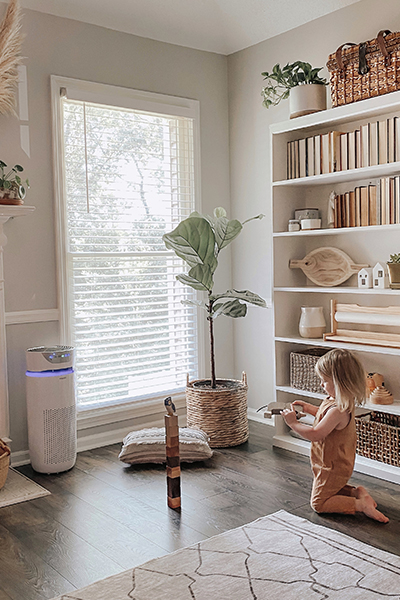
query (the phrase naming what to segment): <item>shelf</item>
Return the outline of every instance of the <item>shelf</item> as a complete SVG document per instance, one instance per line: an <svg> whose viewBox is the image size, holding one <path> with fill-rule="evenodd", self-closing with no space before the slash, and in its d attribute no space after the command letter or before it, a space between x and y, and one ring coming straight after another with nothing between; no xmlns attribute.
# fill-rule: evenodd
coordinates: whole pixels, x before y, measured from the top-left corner
<svg viewBox="0 0 400 600"><path fill-rule="evenodd" d="M387 355L400 356L400 349L359 344L342 342L338 343L331 341L325 341L321 338L315 339L316 338L311 339L298 337L285 337L275 336L275 342L279 342L296 344L321 347L334 348L342 348L354 351L364 352Z"/></svg>
<svg viewBox="0 0 400 600"><path fill-rule="evenodd" d="M398 288L397 290L389 288L382 289L374 288L342 287L321 287L305 286L303 287L275 287L273 292L296 293L319 293L338 294L381 295L395 296L400 294L400 290Z"/></svg>
<svg viewBox="0 0 400 600"><path fill-rule="evenodd" d="M400 484L400 469L397 467L376 461L357 455L356 458L354 470L357 472L369 475L388 481ZM295 438L288 434L286 435L275 435L273 438L273 446L295 452L309 457L310 448L310 444L308 441Z"/></svg>
<svg viewBox="0 0 400 600"><path fill-rule="evenodd" d="M362 407L371 410L378 411L388 413L386 414L400 415L400 400L395 400L393 404L389 405L380 405L374 404L367 402ZM290 387L291 386L276 386L276 389L279 391L294 395L317 399L322 401L326 396L326 394L322 394L310 392Z"/></svg>
<svg viewBox="0 0 400 600"><path fill-rule="evenodd" d="M320 186L329 184L333 184L341 182L349 182L358 181L364 179L374 179L394 175L398 175L400 170L400 162L393 162L384 164L336 172L292 179L285 179L272 182L273 188L280 187L299 187Z"/></svg>
<svg viewBox="0 0 400 600"><path fill-rule="evenodd" d="M368 233L379 232L388 233L394 230L400 230L400 224L392 224L388 225L378 225L358 227L351 227L331 228L308 230L302 230L294 232L285 231L272 233L274 238L281 237L305 237L337 235L345 235L368 232Z"/></svg>

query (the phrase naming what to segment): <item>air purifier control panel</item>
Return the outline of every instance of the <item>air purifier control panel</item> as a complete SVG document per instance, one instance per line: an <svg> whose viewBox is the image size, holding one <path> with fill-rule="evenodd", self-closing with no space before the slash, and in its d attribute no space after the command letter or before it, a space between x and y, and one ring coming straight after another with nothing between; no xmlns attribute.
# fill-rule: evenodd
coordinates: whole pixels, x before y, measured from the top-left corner
<svg viewBox="0 0 400 600"><path fill-rule="evenodd" d="M55 346L49 347L42 346L38 347L30 348L26 351L27 370L29 371L39 372L43 371L65 369L73 367L74 359L74 348L70 346Z"/></svg>

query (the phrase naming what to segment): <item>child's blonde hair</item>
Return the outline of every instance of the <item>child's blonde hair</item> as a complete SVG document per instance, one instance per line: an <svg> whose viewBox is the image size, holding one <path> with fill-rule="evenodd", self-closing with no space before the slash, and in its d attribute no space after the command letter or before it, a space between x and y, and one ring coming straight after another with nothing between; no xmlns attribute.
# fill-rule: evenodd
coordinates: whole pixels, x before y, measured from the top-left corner
<svg viewBox="0 0 400 600"><path fill-rule="evenodd" d="M341 349L333 349L318 359L315 368L317 375L332 379L334 386L336 403L340 411L353 410L355 404L363 404L366 394L366 374L360 362L352 353L347 350Z"/></svg>

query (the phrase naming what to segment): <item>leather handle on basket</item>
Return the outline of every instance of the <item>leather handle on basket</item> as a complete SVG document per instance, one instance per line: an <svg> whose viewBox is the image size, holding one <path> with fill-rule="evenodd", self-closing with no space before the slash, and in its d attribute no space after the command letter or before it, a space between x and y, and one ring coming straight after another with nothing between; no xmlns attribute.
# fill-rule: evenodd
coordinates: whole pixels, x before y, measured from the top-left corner
<svg viewBox="0 0 400 600"><path fill-rule="evenodd" d="M340 46L336 51L335 55L337 63L339 67L339 70L342 71L344 70L344 65L342 55L342 49L348 46L354 46L357 44L351 43L345 43Z"/></svg>
<svg viewBox="0 0 400 600"><path fill-rule="evenodd" d="M389 53L386 47L384 36L391 33L391 31L389 30L381 30L377 35L377 41L381 52L385 59L386 62L388 58L389 57Z"/></svg>
<svg viewBox="0 0 400 600"><path fill-rule="evenodd" d="M10 455L11 451L9 447L0 439L0 455L6 454Z"/></svg>

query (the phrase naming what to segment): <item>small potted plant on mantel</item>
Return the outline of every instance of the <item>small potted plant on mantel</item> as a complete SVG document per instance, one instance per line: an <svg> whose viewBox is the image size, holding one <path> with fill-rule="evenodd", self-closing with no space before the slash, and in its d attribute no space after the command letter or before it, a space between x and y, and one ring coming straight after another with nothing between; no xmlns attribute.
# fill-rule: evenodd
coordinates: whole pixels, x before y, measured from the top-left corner
<svg viewBox="0 0 400 600"><path fill-rule="evenodd" d="M300 61L296 61L281 68L279 63L274 66L271 72L263 72L264 79L267 83L262 90L263 104L266 108L279 104L281 100L289 98L290 119L326 109L326 92L327 80L318 75L322 68L313 68L310 63Z"/></svg>
<svg viewBox="0 0 400 600"><path fill-rule="evenodd" d="M207 293L207 302L187 300L182 303L200 306L206 313L209 325L211 380L188 381L186 389L187 415L187 426L204 430L210 436L210 445L215 448L239 445L248 439L247 402L247 381L244 373L242 381L216 378L214 344L214 321L221 315L237 318L246 316L248 303L262 307L266 306L265 300L256 294L247 290L229 290L223 293L213 293L214 281L214 274L218 265L218 257L221 250L229 245L240 234L244 224L254 219L261 219L265 215L260 215L241 223L237 220L228 220L225 209L220 207L215 209L212 217L194 212L180 223L172 232L164 235L163 240L167 248L173 250L177 256L183 259L190 268L188 274L181 274L176 277L180 282L193 288Z"/></svg>
<svg viewBox="0 0 400 600"><path fill-rule="evenodd" d="M8 168L6 163L0 160L0 204L7 205L22 205L26 194L26 189L29 188L29 183L28 179L22 180L19 174L24 170L22 166L17 164L12 168Z"/></svg>
<svg viewBox="0 0 400 600"><path fill-rule="evenodd" d="M400 253L396 254L391 254L390 259L387 263L389 275L389 282L390 288L395 289L400 289Z"/></svg>

